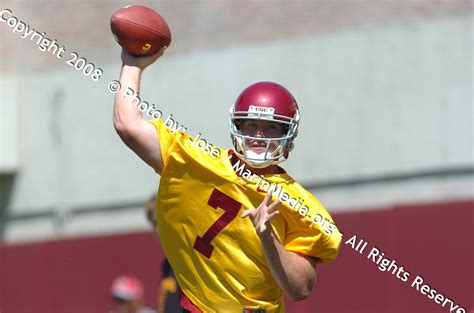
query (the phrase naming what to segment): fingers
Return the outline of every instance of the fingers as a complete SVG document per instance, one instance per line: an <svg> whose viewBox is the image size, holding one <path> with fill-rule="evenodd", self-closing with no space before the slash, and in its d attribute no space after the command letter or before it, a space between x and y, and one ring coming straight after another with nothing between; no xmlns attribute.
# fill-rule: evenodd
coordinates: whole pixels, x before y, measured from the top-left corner
<svg viewBox="0 0 474 313"><path fill-rule="evenodd" d="M263 204L264 202L268 209L268 212L270 212L274 211L276 207L282 203L279 199L276 201L272 203L271 204L271 200L273 193L273 188L271 191L267 193L265 197L263 202L262 202Z"/></svg>
<svg viewBox="0 0 474 313"><path fill-rule="evenodd" d="M163 55L164 51L168 48L167 46L163 46L159 51L159 54L162 55Z"/></svg>
<svg viewBox="0 0 474 313"><path fill-rule="evenodd" d="M267 220L269 222L274 219L278 214L279 216L279 211L276 211L268 215Z"/></svg>
<svg viewBox="0 0 474 313"><path fill-rule="evenodd" d="M267 212L270 213L274 212L278 206L282 203L280 200L278 200L274 202L268 206Z"/></svg>
<svg viewBox="0 0 474 313"><path fill-rule="evenodd" d="M130 65L128 64L130 63L132 59L133 61L133 56L124 49L122 47L121 55L121 59L123 63L124 64Z"/></svg>
<svg viewBox="0 0 474 313"><path fill-rule="evenodd" d="M269 193L268 191L262 203L265 203L266 206L269 206L271 202L272 192L273 194L273 188Z"/></svg>
<svg viewBox="0 0 474 313"><path fill-rule="evenodd" d="M167 46L164 46L158 51L152 55L146 56L136 56L131 54L124 49L122 49L121 57L123 65L135 66L138 67L142 70L143 70L147 67L155 62L159 58L163 55L165 50L166 50Z"/></svg>
<svg viewBox="0 0 474 313"><path fill-rule="evenodd" d="M165 49L166 51L167 46L163 46L158 52L150 56L150 57L153 61L153 62L155 61L164 54Z"/></svg>
<svg viewBox="0 0 474 313"><path fill-rule="evenodd" d="M241 218L244 218L248 216L253 216L253 214L255 210L256 209L247 209L249 210L245 210L241 215Z"/></svg>

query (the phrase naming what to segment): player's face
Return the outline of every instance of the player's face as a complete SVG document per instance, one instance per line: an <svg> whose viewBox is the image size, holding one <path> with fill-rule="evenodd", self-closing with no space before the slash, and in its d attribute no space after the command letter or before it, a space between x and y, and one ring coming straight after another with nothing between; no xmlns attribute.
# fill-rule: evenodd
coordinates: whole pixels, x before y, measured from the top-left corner
<svg viewBox="0 0 474 313"><path fill-rule="evenodd" d="M241 133L246 136L256 137L261 138L275 138L282 137L284 132L284 128L282 124L275 122L260 120L243 120L241 126ZM244 139L244 145L246 150L251 150L257 153L264 153L267 145L267 141L255 139ZM274 151L279 145L279 141L275 140L270 142L269 151L270 153Z"/></svg>

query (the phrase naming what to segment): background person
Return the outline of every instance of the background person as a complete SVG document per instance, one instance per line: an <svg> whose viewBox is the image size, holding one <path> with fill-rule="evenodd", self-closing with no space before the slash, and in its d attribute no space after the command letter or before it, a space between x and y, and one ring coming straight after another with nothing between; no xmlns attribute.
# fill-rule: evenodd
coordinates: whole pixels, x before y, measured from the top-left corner
<svg viewBox="0 0 474 313"><path fill-rule="evenodd" d="M109 313L156 313L156 311L144 306L143 301L144 288L142 282L136 277L129 275L122 275L115 278L111 286L110 292L115 305L115 308Z"/></svg>
<svg viewBox="0 0 474 313"><path fill-rule="evenodd" d="M162 274L160 283L160 287L158 292L157 301L158 313L175 313L181 311L179 303L179 298L180 290L177 282L175 278L173 270L166 257L162 262ZM145 204L146 211L146 215L148 220L152 226L154 231L158 234L156 230L156 212L155 208L156 198L156 193L153 193L150 197Z"/></svg>

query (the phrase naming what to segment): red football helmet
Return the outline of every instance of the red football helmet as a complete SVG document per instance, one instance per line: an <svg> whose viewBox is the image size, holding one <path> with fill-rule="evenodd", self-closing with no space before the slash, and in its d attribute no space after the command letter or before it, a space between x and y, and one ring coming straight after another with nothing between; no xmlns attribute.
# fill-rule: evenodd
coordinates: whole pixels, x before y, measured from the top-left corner
<svg viewBox="0 0 474 313"><path fill-rule="evenodd" d="M244 89L237 99L233 107L230 108L230 129L232 141L237 155L245 159L252 167L259 168L265 167L285 161L293 147L293 141L296 137L299 120L299 111L296 101L290 92L285 88L277 83L269 82L258 82ZM243 135L240 128L241 121L246 119L271 121L276 123L283 124L285 131L282 137L274 138L268 138L254 137ZM245 140L263 141L266 142L266 148L264 153L257 153L246 148ZM278 142L278 147L272 151L269 151L271 142Z"/></svg>

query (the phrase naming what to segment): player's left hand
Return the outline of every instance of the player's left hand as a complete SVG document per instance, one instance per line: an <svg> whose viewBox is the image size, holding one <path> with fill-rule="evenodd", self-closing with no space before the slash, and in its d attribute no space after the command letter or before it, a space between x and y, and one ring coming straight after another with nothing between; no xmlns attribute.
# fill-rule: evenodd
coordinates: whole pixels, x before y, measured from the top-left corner
<svg viewBox="0 0 474 313"><path fill-rule="evenodd" d="M265 197L261 204L257 208L251 209L246 210L242 213L241 218L250 217L256 229L258 235L264 234L267 229L271 230L270 226L270 222L279 214L279 211L275 209L281 204L280 200L274 201L276 202L271 203L271 199L273 191L270 191Z"/></svg>

